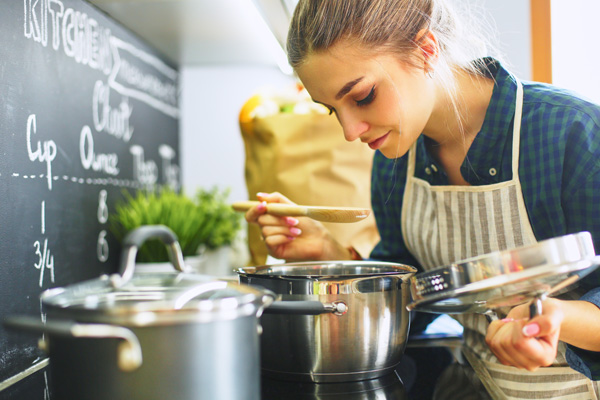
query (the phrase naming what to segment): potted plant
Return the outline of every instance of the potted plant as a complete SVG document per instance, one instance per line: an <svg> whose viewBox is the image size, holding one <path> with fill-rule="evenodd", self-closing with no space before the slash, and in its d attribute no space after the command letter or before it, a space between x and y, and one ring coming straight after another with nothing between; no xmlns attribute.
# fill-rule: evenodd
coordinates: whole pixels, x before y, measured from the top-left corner
<svg viewBox="0 0 600 400"><path fill-rule="evenodd" d="M212 262L220 264L227 263L229 259L223 254L229 254L224 249L231 245L241 228L241 215L235 212L226 201L229 190L220 190L216 187L209 190L200 189L192 199L182 192L176 192L168 188L163 188L158 191L138 191L133 195L124 191L124 200L116 204L115 212L110 215L111 231L120 242L129 231L144 225L166 225L177 235L186 262L197 269L202 267L198 263L198 255L204 264ZM154 263L168 262L168 256L165 246L158 241L150 240L139 249L137 262ZM213 265L208 270L199 272L211 273L210 269L223 271L228 265ZM211 254L219 254L220 260L207 260Z"/></svg>

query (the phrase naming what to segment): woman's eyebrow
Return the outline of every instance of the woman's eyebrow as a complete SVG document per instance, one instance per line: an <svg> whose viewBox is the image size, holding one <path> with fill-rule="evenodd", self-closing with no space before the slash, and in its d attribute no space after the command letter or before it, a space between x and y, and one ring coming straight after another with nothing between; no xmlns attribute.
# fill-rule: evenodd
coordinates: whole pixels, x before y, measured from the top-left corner
<svg viewBox="0 0 600 400"><path fill-rule="evenodd" d="M340 99L345 95L358 83L364 79L364 76L363 76L356 79L345 84L336 95L334 99L338 100Z"/></svg>

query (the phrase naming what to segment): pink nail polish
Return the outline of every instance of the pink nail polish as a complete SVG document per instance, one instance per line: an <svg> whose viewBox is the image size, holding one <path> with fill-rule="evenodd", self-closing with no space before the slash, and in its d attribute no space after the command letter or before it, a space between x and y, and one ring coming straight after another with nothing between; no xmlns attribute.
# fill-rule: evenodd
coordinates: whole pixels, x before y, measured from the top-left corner
<svg viewBox="0 0 600 400"><path fill-rule="evenodd" d="M291 226L295 226L296 225L299 223L299 220L295 218L291 217L286 217L285 220L287 225Z"/></svg>
<svg viewBox="0 0 600 400"><path fill-rule="evenodd" d="M266 210L267 205L266 205L267 203L263 201L263 202L260 203L257 207L257 208L259 211L263 211Z"/></svg>
<svg viewBox="0 0 600 400"><path fill-rule="evenodd" d="M532 323L534 324L529 324L525 326L524 326L522 331L524 335L528 337L533 337L540 333L540 328L538 324L536 323Z"/></svg>
<svg viewBox="0 0 600 400"><path fill-rule="evenodd" d="M292 241L293 240L296 238L292 236L287 236L288 240Z"/></svg>
<svg viewBox="0 0 600 400"><path fill-rule="evenodd" d="M291 227L293 228L290 228L290 233L295 236L296 236L300 235L302 231L301 230L301 229L295 227Z"/></svg>
<svg viewBox="0 0 600 400"><path fill-rule="evenodd" d="M268 193L262 192L258 192L257 195L257 197L263 197L268 195Z"/></svg>
<svg viewBox="0 0 600 400"><path fill-rule="evenodd" d="M504 323L512 322L515 320L512 318L505 318L500 321Z"/></svg>

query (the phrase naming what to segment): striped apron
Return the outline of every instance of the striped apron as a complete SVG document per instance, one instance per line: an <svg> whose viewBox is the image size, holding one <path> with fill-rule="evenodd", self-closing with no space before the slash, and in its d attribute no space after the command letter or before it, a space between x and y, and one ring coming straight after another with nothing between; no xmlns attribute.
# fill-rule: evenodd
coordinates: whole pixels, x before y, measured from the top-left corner
<svg viewBox="0 0 600 400"><path fill-rule="evenodd" d="M407 177L401 217L402 232L406 246L423 267L427 270L479 255L535 243L536 239L528 218L518 174L520 134L523 98L523 89L521 83L517 81L516 109L513 129L512 180L495 184L479 186L434 186L415 176L416 144L409 150ZM500 364L485 342L488 321L485 316L478 314L453 315L464 327L465 356L490 394L495 399L598 399L598 382L594 382L569 367L565 358L566 345L560 342L557 357L552 366L532 372Z"/></svg>

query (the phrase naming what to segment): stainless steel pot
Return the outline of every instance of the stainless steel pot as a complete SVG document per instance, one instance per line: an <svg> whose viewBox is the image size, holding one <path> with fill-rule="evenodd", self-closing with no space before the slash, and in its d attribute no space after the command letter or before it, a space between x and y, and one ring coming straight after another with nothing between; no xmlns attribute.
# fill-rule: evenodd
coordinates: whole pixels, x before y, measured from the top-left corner
<svg viewBox="0 0 600 400"><path fill-rule="evenodd" d="M264 375L277 378L318 382L334 382L353 381L376 378L387 374L398 364L405 349L409 325L409 314L406 308L410 299L408 281L417 270L407 265L377 262L336 261L296 263L238 269L240 282L265 288L279 295L282 301L277 301L267 308L261 319L263 330L261 338L261 367Z"/></svg>
<svg viewBox="0 0 600 400"><path fill-rule="evenodd" d="M153 226L137 229L125 239L121 273L62 288L49 289L40 296L47 315L47 324L40 324L39 318L17 317L5 320L7 326L46 333L42 342L49 353L53 399L61 399L196 400L233 399L260 400L258 318L273 296L247 286L183 272L148 273L134 272L135 256L139 247L147 239L160 237L172 250L172 259L176 269L183 270L175 235L165 227Z"/></svg>

